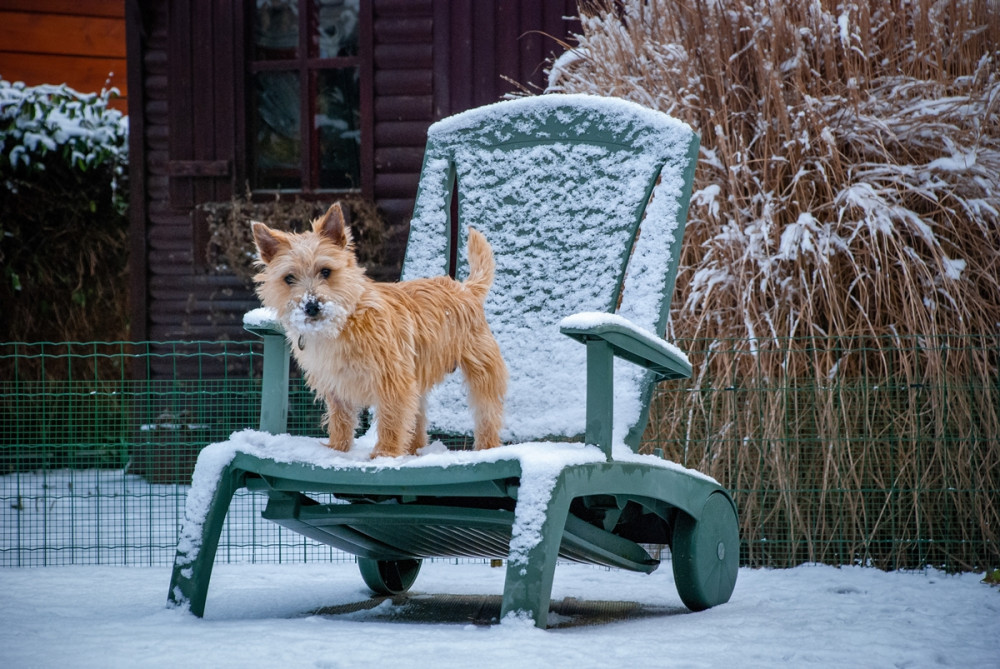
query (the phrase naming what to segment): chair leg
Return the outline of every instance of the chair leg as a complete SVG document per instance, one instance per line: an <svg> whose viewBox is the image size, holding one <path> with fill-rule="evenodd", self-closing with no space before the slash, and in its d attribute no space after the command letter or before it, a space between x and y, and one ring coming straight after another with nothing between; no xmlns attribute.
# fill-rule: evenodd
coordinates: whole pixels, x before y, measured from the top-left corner
<svg viewBox="0 0 1000 669"><path fill-rule="evenodd" d="M203 616L211 575L223 525L233 496L236 490L243 485L243 473L228 467L221 475L201 527L199 544L190 547L179 545L175 558L168 597L168 605L178 607L186 606L193 614L199 617ZM183 534L191 534L190 519L186 519Z"/></svg>
<svg viewBox="0 0 1000 669"><path fill-rule="evenodd" d="M512 553L508 560L501 613L501 620L509 615L526 616L534 621L535 626L543 629L547 627L548 614L556 564L569 511L570 499L564 490L564 485L561 476L547 505L544 521L540 529L540 540L523 553Z"/></svg>

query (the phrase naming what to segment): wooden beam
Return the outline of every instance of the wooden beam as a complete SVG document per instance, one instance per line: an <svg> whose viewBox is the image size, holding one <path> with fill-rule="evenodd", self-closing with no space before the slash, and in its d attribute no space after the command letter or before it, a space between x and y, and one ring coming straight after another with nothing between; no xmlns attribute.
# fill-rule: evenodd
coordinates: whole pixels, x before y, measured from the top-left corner
<svg viewBox="0 0 1000 669"><path fill-rule="evenodd" d="M79 16L98 16L124 19L125 14L125 0L87 0L83 3L79 0L4 0L4 9L12 11L20 11L51 14L65 14Z"/></svg>
<svg viewBox="0 0 1000 669"><path fill-rule="evenodd" d="M105 88L116 87L120 92L120 98L112 100L110 106L124 113L127 108L127 67L125 59L96 58L16 54L12 55L0 52L0 74L5 80L14 82L21 81L30 86L43 84L66 85L80 92L89 93L98 92Z"/></svg>
<svg viewBox="0 0 1000 669"><path fill-rule="evenodd" d="M125 24L123 20L113 18L43 14L22 12L0 11L0 43L4 52L15 53L48 54L116 58L124 59L126 50Z"/></svg>

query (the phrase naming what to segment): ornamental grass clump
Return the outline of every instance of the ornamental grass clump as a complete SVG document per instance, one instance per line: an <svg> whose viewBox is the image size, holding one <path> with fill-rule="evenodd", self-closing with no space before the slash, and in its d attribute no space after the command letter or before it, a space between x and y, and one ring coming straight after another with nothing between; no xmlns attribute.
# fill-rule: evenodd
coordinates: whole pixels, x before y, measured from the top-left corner
<svg viewBox="0 0 1000 669"><path fill-rule="evenodd" d="M666 390L659 396L649 436L676 458L709 471L732 488L763 491L740 498L750 562L819 560L872 562L888 566L936 561L984 566L1000 561L1000 392L997 382L1000 338L1000 20L996 4L974 0L864 2L731 0L581 0L582 31L575 44L551 64L548 92L582 92L627 98L685 120L701 135L701 150L668 336L690 342L698 392ZM945 525L964 537L965 553L943 555L938 541Z"/></svg>

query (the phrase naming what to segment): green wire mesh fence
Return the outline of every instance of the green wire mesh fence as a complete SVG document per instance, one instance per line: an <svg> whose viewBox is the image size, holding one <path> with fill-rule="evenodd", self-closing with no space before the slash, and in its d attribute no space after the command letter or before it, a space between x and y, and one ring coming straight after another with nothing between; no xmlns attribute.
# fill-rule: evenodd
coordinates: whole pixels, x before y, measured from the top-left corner
<svg viewBox="0 0 1000 669"><path fill-rule="evenodd" d="M979 570L1000 564L1000 336L679 341L694 363L695 379L661 385L654 399L643 449L661 449L666 457L710 474L733 492L741 513L742 563L778 567L808 562L872 565L883 568L916 568L929 565L950 570ZM237 430L258 426L261 348L257 342L0 343L0 566L81 564L169 565L172 561L197 451ZM241 492L232 505L216 559L229 562L350 561L354 559L259 518L266 500L259 493ZM289 431L321 437L321 408L298 378L291 385Z"/></svg>
<svg viewBox="0 0 1000 669"><path fill-rule="evenodd" d="M689 347L697 375L690 383L674 385L659 392L647 437L661 445L666 456L714 476L734 493L741 515L742 562L756 566L786 566L806 562L871 565L889 569L934 566L952 570L978 570L1000 564L1000 337L980 336L821 338L695 342Z"/></svg>
<svg viewBox="0 0 1000 669"><path fill-rule="evenodd" d="M261 346L256 342L149 342L145 343L84 343L0 344L0 565L123 564L170 565L184 515L186 492L198 453L205 444L223 440L234 431L257 426L259 413ZM219 552L219 560L265 562L354 559L260 519L265 500L259 495L242 491L234 501ZM288 428L295 433L320 435L321 409L299 379L293 385Z"/></svg>

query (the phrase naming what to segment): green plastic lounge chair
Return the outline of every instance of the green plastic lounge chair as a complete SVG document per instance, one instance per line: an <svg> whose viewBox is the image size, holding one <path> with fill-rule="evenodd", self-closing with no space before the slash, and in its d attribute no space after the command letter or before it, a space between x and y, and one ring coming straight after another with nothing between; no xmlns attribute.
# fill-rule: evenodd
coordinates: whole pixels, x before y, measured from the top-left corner
<svg viewBox="0 0 1000 669"><path fill-rule="evenodd" d="M247 314L246 327L264 338L263 393L260 430L247 430L202 450L194 475L168 600L202 616L220 532L233 492L244 487L269 494L264 518L357 556L363 581L378 594L399 594L411 587L424 558L466 556L507 560L501 616L528 619L545 628L556 564L561 559L649 573L659 566L642 545L669 544L677 589L685 606L697 611L728 601L735 586L739 546L736 508L728 492L710 478L657 457L636 454L656 381L689 377L692 369L684 354L663 340L698 149L698 138L686 124L626 101L579 95L549 95L502 102L449 117L430 128L402 278L464 273L464 245L469 225L483 232L493 247L498 270L485 309L510 371L503 447L482 451L447 450L437 442L419 456L369 459L361 438L350 453L333 452L318 440L286 435L289 352L281 327L265 309ZM430 392L428 418L432 434L471 435L473 426L459 373ZM318 493L331 493L337 503L318 503ZM452 220L452 195L458 193L458 220Z"/></svg>

